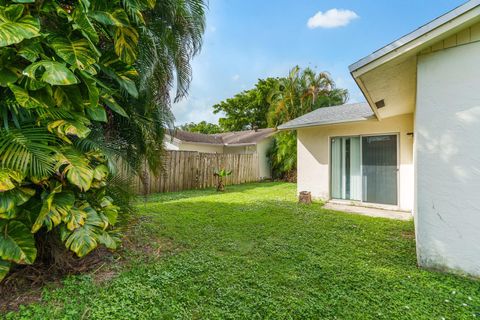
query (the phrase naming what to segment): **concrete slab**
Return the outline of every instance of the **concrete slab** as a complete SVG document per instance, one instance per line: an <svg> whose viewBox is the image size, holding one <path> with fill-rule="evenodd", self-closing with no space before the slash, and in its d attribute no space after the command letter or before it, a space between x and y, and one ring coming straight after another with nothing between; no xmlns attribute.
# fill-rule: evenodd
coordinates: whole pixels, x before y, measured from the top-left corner
<svg viewBox="0 0 480 320"><path fill-rule="evenodd" d="M364 207L344 204L332 203L327 203L322 207L325 209L350 213L368 216L373 217L378 217L399 220L407 221L412 219L413 215L409 212L388 210L368 207Z"/></svg>

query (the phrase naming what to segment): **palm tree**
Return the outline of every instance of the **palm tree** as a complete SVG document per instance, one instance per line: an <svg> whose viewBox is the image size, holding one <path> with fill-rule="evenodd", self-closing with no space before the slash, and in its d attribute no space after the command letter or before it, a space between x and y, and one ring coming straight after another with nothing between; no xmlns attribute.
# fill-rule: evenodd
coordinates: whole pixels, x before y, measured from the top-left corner
<svg viewBox="0 0 480 320"><path fill-rule="evenodd" d="M271 109L268 116L269 125L274 127L322 107L343 104L348 98L348 91L344 89L339 89L335 87L335 83L327 72L316 73L313 69L307 68L302 71L298 66L290 70L289 75L285 78L280 79L276 88L271 94ZM295 132L280 132L275 137L274 144L269 153L270 161L275 178L289 179L295 175L293 173L296 168L296 136Z"/></svg>
<svg viewBox="0 0 480 320"><path fill-rule="evenodd" d="M124 100L123 106L128 114L129 119L113 113L113 120L114 126L107 127L107 134L110 140L123 142L122 149L124 158L134 172L142 173L146 164L149 169L157 173L162 169L163 139L166 128L173 129L173 116L170 108L172 100L177 102L187 94L192 75L190 62L195 55L199 53L202 45L202 38L205 28L205 0L166 0L158 1L153 9L143 14L147 25L142 30L139 43L139 56L136 66L139 76L137 83L139 93L137 98L128 95Z"/></svg>
<svg viewBox="0 0 480 320"><path fill-rule="evenodd" d="M116 245L111 226L116 223L118 214L126 209L122 202L114 202L126 194L113 186L123 183L120 177L114 175L115 161L121 158L137 173L144 160L152 168L159 168L164 128L171 122L170 101L182 98L187 92L191 77L190 59L200 50L204 26L205 3L200 0L153 0L25 1L5 0L0 2L1 29L0 48L0 209L0 281L12 265L19 264L31 264L46 247L47 233L52 232L67 249L82 257L101 244L113 249ZM174 87L176 92L172 100L169 93Z"/></svg>
<svg viewBox="0 0 480 320"><path fill-rule="evenodd" d="M275 90L271 93L272 109L269 113L269 124L272 126L277 126L321 107L342 104L348 99L348 92L343 89L337 89L334 82L331 77L327 72L321 72L317 73L313 70L309 68L302 70L297 66L290 70L289 75L285 78L281 78Z"/></svg>

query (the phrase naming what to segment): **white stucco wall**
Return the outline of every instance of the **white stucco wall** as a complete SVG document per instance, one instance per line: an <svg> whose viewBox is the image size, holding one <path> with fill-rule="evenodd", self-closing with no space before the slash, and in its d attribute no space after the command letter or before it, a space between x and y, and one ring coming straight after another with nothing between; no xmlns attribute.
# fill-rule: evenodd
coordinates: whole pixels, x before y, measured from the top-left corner
<svg viewBox="0 0 480 320"><path fill-rule="evenodd" d="M454 270L480 277L480 43L476 42L420 56L418 62L417 79L417 102L415 120L415 130L416 212L417 253L420 266Z"/></svg>
<svg viewBox="0 0 480 320"><path fill-rule="evenodd" d="M413 132L413 114L408 114L384 119L380 121L375 120L319 127L306 128L298 130L298 145L297 149L298 159L298 175L297 180L298 191L310 191L314 197L326 200L330 199L330 174L329 163L330 157L329 150L330 138L337 136L345 136L398 133L399 135L399 209L411 211L413 208L413 140L412 136L406 134Z"/></svg>

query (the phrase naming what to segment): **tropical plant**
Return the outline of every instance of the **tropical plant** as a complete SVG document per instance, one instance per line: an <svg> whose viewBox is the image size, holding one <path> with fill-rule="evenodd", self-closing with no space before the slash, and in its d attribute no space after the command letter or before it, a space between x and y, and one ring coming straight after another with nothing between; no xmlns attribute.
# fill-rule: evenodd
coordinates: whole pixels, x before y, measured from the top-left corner
<svg viewBox="0 0 480 320"><path fill-rule="evenodd" d="M223 179L232 174L232 171L224 168L220 169L215 169L214 174L214 175L217 179L217 189L216 187L217 192L221 192L225 191L225 187L224 184Z"/></svg>
<svg viewBox="0 0 480 320"><path fill-rule="evenodd" d="M203 2L196 0L161 1L155 5L155 0L88 0L68 1L0 0L0 139L0 279L4 278L12 264L32 264L36 258L39 237L47 231L58 236L67 248L81 258L101 244L113 250L118 244L111 231L121 208L114 204L113 197L122 193L121 182L114 176L117 159L122 157L135 171L146 158L148 165L159 167L160 160L151 155L156 151L160 151L164 125L169 119L169 91L173 85L173 79L177 79L177 99L185 95L190 79L189 59L199 50L204 26Z"/></svg>
<svg viewBox="0 0 480 320"><path fill-rule="evenodd" d="M223 132L219 125L211 123L209 123L205 121L202 121L198 123L191 122L183 125L179 128L184 131L199 133L206 134L215 134Z"/></svg>
<svg viewBox="0 0 480 320"><path fill-rule="evenodd" d="M268 115L271 103L271 94L278 85L279 79L275 78L259 79L254 88L240 93L213 106L214 114L222 113L224 116L219 119L220 127L225 131L232 131L251 130L255 128L268 128Z"/></svg>
<svg viewBox="0 0 480 320"><path fill-rule="evenodd" d="M317 73L308 67L302 71L297 65L289 73L288 77L279 79L277 86L271 93L271 105L268 117L268 122L270 126L275 127L281 124L301 116L318 108L343 104L348 98L348 90L336 88L334 82L331 78L328 73L324 72ZM269 152L269 157L274 177L278 179L294 180L297 160L297 147L296 134L293 132L280 132L275 135L274 142Z"/></svg>

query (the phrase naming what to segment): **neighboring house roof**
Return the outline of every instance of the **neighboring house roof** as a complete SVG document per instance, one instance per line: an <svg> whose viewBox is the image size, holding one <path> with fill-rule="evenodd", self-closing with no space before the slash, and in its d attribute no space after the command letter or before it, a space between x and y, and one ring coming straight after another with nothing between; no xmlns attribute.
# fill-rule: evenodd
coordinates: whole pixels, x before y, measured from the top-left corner
<svg viewBox="0 0 480 320"><path fill-rule="evenodd" d="M353 72L382 57L397 50L401 47L415 40L423 37L429 33L443 25L445 25L455 19L480 5L480 0L471 0L447 13L424 25L414 31L391 43L356 62L349 66L350 72ZM453 28L456 26L452 24L453 25L448 25L448 28Z"/></svg>
<svg viewBox="0 0 480 320"><path fill-rule="evenodd" d="M197 143L215 145L231 146L254 145L263 140L273 135L276 130L272 128L267 128L265 129L251 130L213 134L205 134L188 132L179 130L175 131L174 139L184 142L193 143Z"/></svg>
<svg viewBox="0 0 480 320"><path fill-rule="evenodd" d="M256 144L261 141L273 135L276 130L272 128L266 128L264 129L250 130L246 131L230 132L219 134L221 137L225 145L239 145Z"/></svg>
<svg viewBox="0 0 480 320"><path fill-rule="evenodd" d="M217 135L212 134L208 134L196 133L178 130L176 130L175 133L174 138L178 139L178 140L186 142L199 143L212 144L219 145L223 145L224 143L221 137Z"/></svg>
<svg viewBox="0 0 480 320"><path fill-rule="evenodd" d="M376 117L367 102L363 103L359 103L347 104L336 106L320 108L315 110L300 117L283 124L277 128L280 130L284 130L315 126L329 125L350 122L363 121L373 119Z"/></svg>

